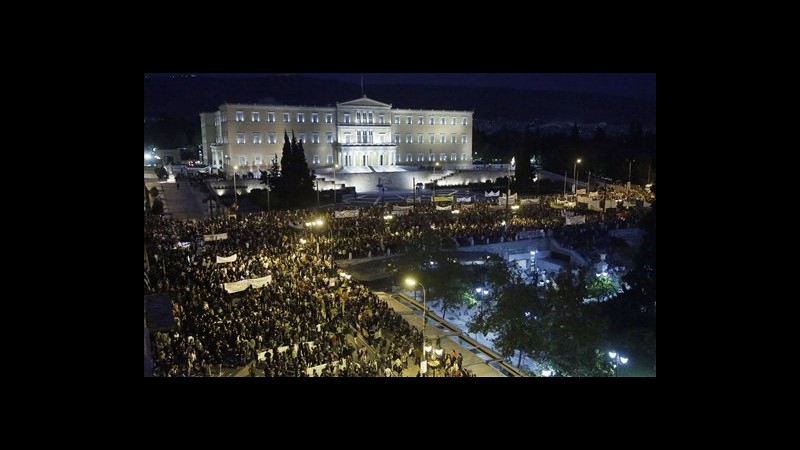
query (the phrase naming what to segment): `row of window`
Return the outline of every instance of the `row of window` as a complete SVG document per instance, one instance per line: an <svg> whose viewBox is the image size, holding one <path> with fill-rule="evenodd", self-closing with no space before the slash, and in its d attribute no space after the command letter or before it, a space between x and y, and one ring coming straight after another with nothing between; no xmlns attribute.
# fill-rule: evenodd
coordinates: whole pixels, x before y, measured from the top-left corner
<svg viewBox="0 0 800 450"><path fill-rule="evenodd" d="M235 111L235 122L245 122L245 115L244 111ZM252 122L261 122L261 112L252 111L250 117ZM299 123L304 123L306 119L306 113L296 113L296 121ZM275 112L267 112L266 117L266 122L275 122L276 120ZM310 114L310 123L319 123L319 113L314 112ZM333 113L325 113L325 123L333 123ZM283 113L283 121L287 123L291 121L291 113ZM221 122L226 122L226 116L221 114Z"/></svg>
<svg viewBox="0 0 800 450"><path fill-rule="evenodd" d="M449 155L445 153L439 153L439 161L443 162L452 161L458 161L457 157L457 153L450 153ZM248 166L248 161L247 156L242 155L238 157L238 166ZM253 161L254 165L258 166L262 165L262 155L253 155ZM414 155L408 152L405 156L405 162L414 162ZM320 164L320 155L312 155L312 164ZM436 161L436 154L430 152L428 155L427 161L432 162ZM425 155L421 153L417 155L416 162L425 162ZM326 158L326 164L333 164L333 156L329 154ZM467 161L467 153L461 153L460 161ZM402 160L400 154L395 154L395 162L398 163ZM276 160L271 157L269 159L269 165L272 165Z"/></svg>
<svg viewBox="0 0 800 450"><path fill-rule="evenodd" d="M360 124L373 124L373 113L357 111L355 117L355 123ZM245 122L245 115L244 111L235 111L235 122ZM251 122L261 122L261 113L257 111L253 111L250 115ZM295 120L299 123L304 123L306 119L306 113L297 112ZM276 122L276 116L274 112L266 112L266 122ZM310 117L310 123L319 123L319 113L311 112ZM325 113L325 123L333 123L333 113ZM283 113L283 122L287 123L291 122L291 113ZM344 123L351 123L351 113L344 113ZM378 124L385 124L385 114L378 114ZM447 117L439 116L439 125L447 125ZM425 125L424 116L417 116L417 125ZM413 125L413 116L406 116L405 124L409 125ZM436 120L435 116L429 116L428 125L436 125ZM394 115L394 124L400 124L402 120L402 116ZM465 126L469 124L466 116L461 116L461 125ZM227 117L223 113L218 120L217 126L219 126L219 121L226 122ZM453 116L450 119L450 125L456 125L457 121L457 117Z"/></svg>
<svg viewBox="0 0 800 450"><path fill-rule="evenodd" d="M365 143L374 143L373 130L367 131L357 131L356 142L360 144ZM256 144L262 144L262 133L255 131L252 135L251 143ZM236 133L236 144L247 144L246 133ZM267 144L277 144L277 134L271 132L267 134ZM311 136L311 144L320 144L319 133L313 133ZM415 143L412 134L405 134L405 143L411 144ZM352 144L351 134L346 132L344 135L344 144ZM380 144L386 144L386 137L385 133L379 133L378 140ZM333 133L329 132L325 135L327 144L333 143ZM439 143L443 144L447 143L447 138L446 134L440 134L439 138ZM417 134L416 141L417 144L424 144L423 134ZM305 143L306 139L305 133L298 133L298 141ZM394 135L394 143L398 144L402 143L400 133ZM430 133L428 143L432 144L436 143L435 134ZM450 141L451 145L457 143L456 134L450 134ZM464 145L468 143L466 134L462 134L460 143Z"/></svg>

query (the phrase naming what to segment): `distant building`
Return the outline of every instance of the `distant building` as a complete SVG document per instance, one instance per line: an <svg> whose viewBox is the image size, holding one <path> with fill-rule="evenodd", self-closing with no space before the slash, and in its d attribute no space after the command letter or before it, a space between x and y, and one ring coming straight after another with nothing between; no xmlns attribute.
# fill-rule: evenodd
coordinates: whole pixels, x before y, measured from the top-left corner
<svg viewBox="0 0 800 450"><path fill-rule="evenodd" d="M250 104L224 104L215 112L200 114L204 161L231 174L234 166L240 166L240 171L267 170L275 159L280 163L284 141L284 131L302 141L310 168L330 167L336 162L339 167L421 165L439 162L453 168L472 165L472 111L424 110L400 109L364 96L332 107L270 105Z"/></svg>

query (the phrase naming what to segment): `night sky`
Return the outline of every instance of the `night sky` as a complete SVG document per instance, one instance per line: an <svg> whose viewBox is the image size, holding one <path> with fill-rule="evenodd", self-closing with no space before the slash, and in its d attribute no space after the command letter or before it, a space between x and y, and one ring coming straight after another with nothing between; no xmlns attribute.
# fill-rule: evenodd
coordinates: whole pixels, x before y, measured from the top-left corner
<svg viewBox="0 0 800 450"><path fill-rule="evenodd" d="M368 92L369 84L424 84L431 85L505 87L530 90L585 92L621 95L648 100L656 100L656 73L650 73L364 73L364 82ZM362 73L295 73L301 75L338 80L359 84ZM252 77L266 74L220 74L202 74L208 76Z"/></svg>

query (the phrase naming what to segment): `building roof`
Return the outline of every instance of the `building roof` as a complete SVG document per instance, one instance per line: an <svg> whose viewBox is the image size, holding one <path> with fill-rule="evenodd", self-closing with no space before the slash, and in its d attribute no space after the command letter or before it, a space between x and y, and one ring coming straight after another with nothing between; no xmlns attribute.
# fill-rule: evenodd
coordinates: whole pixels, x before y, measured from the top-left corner
<svg viewBox="0 0 800 450"><path fill-rule="evenodd" d="M382 107L391 108L391 104L384 103L371 99L365 95L361 98L341 103L337 103L337 106L354 106L377 107Z"/></svg>

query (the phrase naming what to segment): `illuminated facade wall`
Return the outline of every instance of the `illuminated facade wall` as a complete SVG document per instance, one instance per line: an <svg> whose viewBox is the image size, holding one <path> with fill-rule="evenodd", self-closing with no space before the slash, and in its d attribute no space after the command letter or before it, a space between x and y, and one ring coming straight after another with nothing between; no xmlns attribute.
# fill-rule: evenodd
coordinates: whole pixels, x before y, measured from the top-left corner
<svg viewBox="0 0 800 450"><path fill-rule="evenodd" d="M266 170L276 157L279 163L282 152L284 131L302 141L310 168L331 167L335 162L340 167L415 165L430 164L434 161L453 167L472 164L472 111L462 111L393 109L391 105L372 100L366 97L338 104L334 107L230 104L222 105L215 113L200 113L204 160L215 167L223 167L230 173L233 166L240 166L240 171Z"/></svg>

